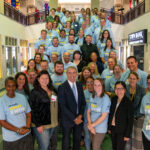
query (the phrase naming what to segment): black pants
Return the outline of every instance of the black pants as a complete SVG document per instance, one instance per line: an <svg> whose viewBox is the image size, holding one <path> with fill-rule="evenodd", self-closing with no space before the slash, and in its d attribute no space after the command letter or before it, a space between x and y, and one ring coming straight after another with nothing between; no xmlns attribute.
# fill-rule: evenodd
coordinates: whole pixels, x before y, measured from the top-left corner
<svg viewBox="0 0 150 150"><path fill-rule="evenodd" d="M149 142L142 131L142 136L143 142L144 150L150 150L150 140Z"/></svg>
<svg viewBox="0 0 150 150"><path fill-rule="evenodd" d="M71 133L73 130L73 150L79 150L80 148L81 133L82 131L82 125L75 125L72 127L63 127L63 135L62 146L62 150L68 150L70 149L70 145L71 141L70 140Z"/></svg>
<svg viewBox="0 0 150 150"><path fill-rule="evenodd" d="M125 148L125 144L126 142L124 140L124 136L125 135L116 133L115 127L112 127L111 134L112 144L113 150L124 150Z"/></svg>
<svg viewBox="0 0 150 150"><path fill-rule="evenodd" d="M33 146L32 135L30 134L16 141L12 142L3 141L3 150L33 150Z"/></svg>

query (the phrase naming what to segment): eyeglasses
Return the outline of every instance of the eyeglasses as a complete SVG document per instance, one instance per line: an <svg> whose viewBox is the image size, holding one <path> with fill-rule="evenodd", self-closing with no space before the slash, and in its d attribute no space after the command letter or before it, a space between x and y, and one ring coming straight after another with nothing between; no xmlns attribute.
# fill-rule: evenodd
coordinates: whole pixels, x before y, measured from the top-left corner
<svg viewBox="0 0 150 150"><path fill-rule="evenodd" d="M94 82L92 81L87 81L86 84L91 84L92 86Z"/></svg>
<svg viewBox="0 0 150 150"><path fill-rule="evenodd" d="M134 78L129 78L129 80L134 80L134 81L138 79Z"/></svg>
<svg viewBox="0 0 150 150"><path fill-rule="evenodd" d="M150 84L150 82L147 82L147 84Z"/></svg>
<svg viewBox="0 0 150 150"><path fill-rule="evenodd" d="M64 55L65 58L67 58L71 56Z"/></svg>
<svg viewBox="0 0 150 150"><path fill-rule="evenodd" d="M124 90L124 88L115 88L115 90L120 91Z"/></svg>

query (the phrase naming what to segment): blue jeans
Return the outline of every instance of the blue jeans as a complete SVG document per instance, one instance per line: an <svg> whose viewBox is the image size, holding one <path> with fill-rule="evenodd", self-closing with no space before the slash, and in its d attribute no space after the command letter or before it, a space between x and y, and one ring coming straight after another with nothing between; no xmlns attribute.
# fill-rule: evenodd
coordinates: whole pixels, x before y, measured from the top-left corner
<svg viewBox="0 0 150 150"><path fill-rule="evenodd" d="M91 150L91 140L88 128L87 129L87 124L84 124L84 138L85 146L86 150Z"/></svg>
<svg viewBox="0 0 150 150"><path fill-rule="evenodd" d="M50 150L50 139L53 133L54 129L55 128L45 129L44 129L43 133L40 133L38 132L36 127L33 127L33 130L35 135L38 142L38 150Z"/></svg>

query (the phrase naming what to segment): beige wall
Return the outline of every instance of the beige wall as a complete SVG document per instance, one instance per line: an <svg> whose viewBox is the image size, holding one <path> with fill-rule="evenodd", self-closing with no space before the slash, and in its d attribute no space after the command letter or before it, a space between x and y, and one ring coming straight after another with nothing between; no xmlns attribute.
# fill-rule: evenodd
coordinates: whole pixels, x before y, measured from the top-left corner
<svg viewBox="0 0 150 150"><path fill-rule="evenodd" d="M21 25L22 24L15 22L17 21L14 21L11 19L5 16L0 14L0 33L2 36L2 45L4 44L4 40L3 37L6 36L17 38L23 39L27 39L25 33L25 26Z"/></svg>
<svg viewBox="0 0 150 150"><path fill-rule="evenodd" d="M139 31L145 29L149 30L148 31L148 42L145 46L144 55L144 70L148 72L150 72L150 58L149 60L150 52L150 22L148 18L150 18L150 12L146 13L140 17L139 17L136 19L125 25L123 29L123 34L122 39L128 39L128 34ZM130 49L131 51L131 46L128 45Z"/></svg>
<svg viewBox="0 0 150 150"><path fill-rule="evenodd" d="M100 0L91 0L91 8L98 8L99 10L100 6Z"/></svg>
<svg viewBox="0 0 150 150"><path fill-rule="evenodd" d="M3 14L4 14L4 0L0 0L0 13Z"/></svg>
<svg viewBox="0 0 150 150"><path fill-rule="evenodd" d="M51 8L57 8L58 6L58 0L49 0L50 9Z"/></svg>

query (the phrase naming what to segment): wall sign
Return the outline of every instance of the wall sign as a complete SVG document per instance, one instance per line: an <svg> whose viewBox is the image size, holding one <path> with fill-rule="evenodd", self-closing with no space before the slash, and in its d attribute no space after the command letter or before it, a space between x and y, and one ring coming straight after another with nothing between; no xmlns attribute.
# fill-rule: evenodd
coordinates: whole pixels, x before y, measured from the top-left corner
<svg viewBox="0 0 150 150"><path fill-rule="evenodd" d="M147 42L147 29L146 29L133 33L129 34L128 36L128 40L129 44L146 44Z"/></svg>

